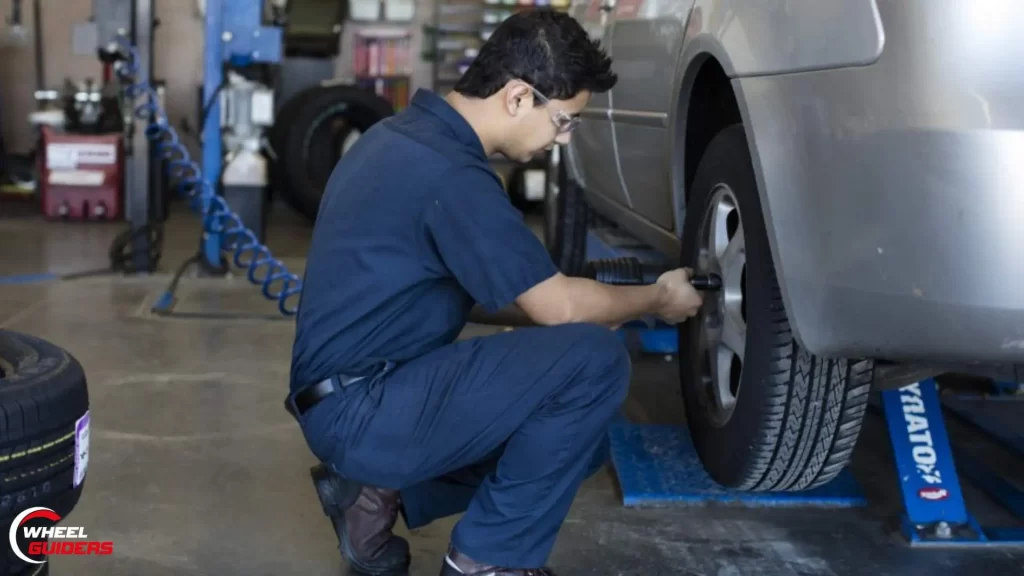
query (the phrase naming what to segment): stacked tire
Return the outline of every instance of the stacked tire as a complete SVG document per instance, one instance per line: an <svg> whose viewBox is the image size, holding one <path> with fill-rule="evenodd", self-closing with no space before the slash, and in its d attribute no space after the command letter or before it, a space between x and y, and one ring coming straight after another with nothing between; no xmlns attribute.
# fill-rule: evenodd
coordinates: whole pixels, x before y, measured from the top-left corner
<svg viewBox="0 0 1024 576"><path fill-rule="evenodd" d="M88 457L88 421L89 401L85 375L79 362L66 351L45 340L21 333L0 330L0 527L6 536L17 516L31 507L49 508L63 519L74 509L81 494ZM18 558L8 543L4 554L0 554L0 576L46 574L48 564L29 564Z"/></svg>
<svg viewBox="0 0 1024 576"><path fill-rule="evenodd" d="M337 162L358 137L378 122L394 114L393 106L385 99L368 90L350 85L319 85L300 92L282 106L270 134L271 145L277 158L271 165L272 184L280 197L311 222L315 221L326 184Z"/></svg>

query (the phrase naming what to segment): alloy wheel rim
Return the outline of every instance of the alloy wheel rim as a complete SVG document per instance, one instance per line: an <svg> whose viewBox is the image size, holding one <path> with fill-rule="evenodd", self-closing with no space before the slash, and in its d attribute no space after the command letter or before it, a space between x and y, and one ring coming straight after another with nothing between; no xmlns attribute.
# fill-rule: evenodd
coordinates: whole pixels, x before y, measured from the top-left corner
<svg viewBox="0 0 1024 576"><path fill-rule="evenodd" d="M728 422L734 411L739 395L747 332L745 300L745 242L742 219L734 193L726 184L718 184L712 192L712 198L705 213L700 231L696 272L703 274L714 273L722 277L722 290L705 294L703 305L697 319L699 323L698 360L700 364L700 393L709 418L716 425L721 426Z"/></svg>

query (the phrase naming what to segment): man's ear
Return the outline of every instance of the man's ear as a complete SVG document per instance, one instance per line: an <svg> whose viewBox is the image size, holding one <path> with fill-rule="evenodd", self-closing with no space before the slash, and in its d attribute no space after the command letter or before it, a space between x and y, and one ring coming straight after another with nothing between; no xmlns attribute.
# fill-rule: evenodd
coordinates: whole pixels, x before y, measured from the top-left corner
<svg viewBox="0 0 1024 576"><path fill-rule="evenodd" d="M506 85L504 92L505 93L504 104L509 114L513 116L517 116L526 111L533 106L532 98L533 94L529 87L521 82L514 80L510 80Z"/></svg>

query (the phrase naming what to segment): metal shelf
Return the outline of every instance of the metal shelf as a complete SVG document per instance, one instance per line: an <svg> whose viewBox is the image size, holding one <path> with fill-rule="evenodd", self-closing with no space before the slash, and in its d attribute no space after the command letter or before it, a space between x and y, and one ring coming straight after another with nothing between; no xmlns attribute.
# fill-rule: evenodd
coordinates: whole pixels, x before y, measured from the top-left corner
<svg viewBox="0 0 1024 576"><path fill-rule="evenodd" d="M483 0L437 0L434 6L433 22L424 28L430 48L424 51L424 59L433 62L433 74L432 83L435 90L455 83L461 74L452 79L452 68L468 65L475 56L474 50L479 48L499 24L511 14L528 9L547 7L565 11L571 6L568 0L563 0L559 3L545 2L498 2ZM454 46L460 37L465 40L465 47ZM450 58L468 50L470 53L462 57Z"/></svg>

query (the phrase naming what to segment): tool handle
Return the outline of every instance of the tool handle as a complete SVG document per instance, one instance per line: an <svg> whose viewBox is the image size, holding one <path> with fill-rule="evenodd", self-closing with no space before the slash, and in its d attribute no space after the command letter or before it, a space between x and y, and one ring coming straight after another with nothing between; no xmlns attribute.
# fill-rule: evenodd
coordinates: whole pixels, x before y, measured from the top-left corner
<svg viewBox="0 0 1024 576"><path fill-rule="evenodd" d="M695 289L705 291L717 291L722 289L722 280L719 275L712 273L710 274L700 274L696 275L691 278L691 284Z"/></svg>

